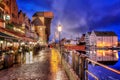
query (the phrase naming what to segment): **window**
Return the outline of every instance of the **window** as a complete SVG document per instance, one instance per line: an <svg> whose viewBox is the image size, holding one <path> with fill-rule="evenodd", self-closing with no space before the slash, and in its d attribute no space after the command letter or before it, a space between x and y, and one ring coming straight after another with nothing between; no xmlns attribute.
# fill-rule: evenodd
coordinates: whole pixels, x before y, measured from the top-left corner
<svg viewBox="0 0 120 80"><path fill-rule="evenodd" d="M39 29L42 30L42 28Z"/></svg>
<svg viewBox="0 0 120 80"><path fill-rule="evenodd" d="M16 10L15 6L14 8L14 12Z"/></svg>
<svg viewBox="0 0 120 80"><path fill-rule="evenodd" d="M6 2L6 4L9 6L10 5L8 0Z"/></svg>
<svg viewBox="0 0 120 80"><path fill-rule="evenodd" d="M3 14L4 13L0 12L0 19L3 19Z"/></svg>
<svg viewBox="0 0 120 80"><path fill-rule="evenodd" d="M12 12L12 17L16 17L15 16Z"/></svg>

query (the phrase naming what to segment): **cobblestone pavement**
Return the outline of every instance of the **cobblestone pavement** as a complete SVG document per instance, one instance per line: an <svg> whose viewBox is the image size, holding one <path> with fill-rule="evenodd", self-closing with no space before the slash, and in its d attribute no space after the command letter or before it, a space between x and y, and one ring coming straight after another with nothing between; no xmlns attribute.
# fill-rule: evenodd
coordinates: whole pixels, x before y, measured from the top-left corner
<svg viewBox="0 0 120 80"><path fill-rule="evenodd" d="M50 50L46 49L48 50L43 50L39 52L39 54L33 57L32 53L30 54L31 53L26 53L26 64L19 65L15 65L12 67L8 69L1 70L0 73L0 80L68 80L68 79L64 71L60 66L60 60L57 53L57 50L53 49Z"/></svg>

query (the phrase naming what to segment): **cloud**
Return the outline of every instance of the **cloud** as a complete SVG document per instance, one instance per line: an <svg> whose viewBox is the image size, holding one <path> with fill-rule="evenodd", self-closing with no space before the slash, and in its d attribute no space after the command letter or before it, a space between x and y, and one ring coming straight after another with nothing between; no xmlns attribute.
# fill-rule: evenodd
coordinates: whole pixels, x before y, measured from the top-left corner
<svg viewBox="0 0 120 80"><path fill-rule="evenodd" d="M57 26L59 22L63 25L63 34L67 33L66 34L65 37L67 34L78 33L84 33L88 31L95 30L103 30L103 29L107 30L113 29L113 30L114 31L118 32L117 30L119 30L120 30L120 5L120 1L118 0L17 0L20 9L21 9L27 13L30 17L32 16L34 12L39 11L47 11L45 10L53 11L54 13L54 18L51 25L51 32L53 37L55 30L56 32L56 26ZM114 29L113 28L113 26L119 26L119 27L116 27L116 30Z"/></svg>
<svg viewBox="0 0 120 80"><path fill-rule="evenodd" d="M119 17L120 11L120 1L118 0L96 0L98 1L92 0L87 1L89 0L53 0L52 8L55 13L55 21L56 25L53 27L53 31L55 31L56 30L57 22L61 22L63 26L63 34L66 33L66 34L79 33L85 33L85 32L103 28L103 29L106 28L105 30L109 30L109 27L113 27L110 25L119 25L120 21L120 15ZM120 28L118 27L117 27L118 29Z"/></svg>
<svg viewBox="0 0 120 80"><path fill-rule="evenodd" d="M54 14L55 12L55 17L54 17L56 21L56 22L60 22L63 26L63 33L71 34L72 30L76 32L75 30L79 28L80 26L82 29L82 26L86 26L86 30L88 26L87 25L87 20L86 18L89 11L88 6L90 9L89 1L87 0L54 0L52 10L53 8ZM56 28L57 25L56 24L54 28Z"/></svg>
<svg viewBox="0 0 120 80"><path fill-rule="evenodd" d="M104 17L100 20L95 22L91 22L89 23L90 27L94 29L95 28L104 28L108 26L115 25L119 25L120 23L120 15L115 15L117 16L106 16Z"/></svg>

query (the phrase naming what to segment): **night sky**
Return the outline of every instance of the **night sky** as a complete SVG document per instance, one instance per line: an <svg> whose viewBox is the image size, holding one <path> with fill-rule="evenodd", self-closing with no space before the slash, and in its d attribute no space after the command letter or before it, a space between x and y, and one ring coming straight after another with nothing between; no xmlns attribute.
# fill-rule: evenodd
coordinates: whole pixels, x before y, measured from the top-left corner
<svg viewBox="0 0 120 80"><path fill-rule="evenodd" d="M71 35L75 37L82 34L83 33L94 30L109 31L114 31L119 37L119 41L120 39L120 0L17 0L17 5L18 3L19 10L23 10L29 17L30 18L31 18L33 14L37 11L53 11L54 13L54 18L51 25L51 34L52 32L51 38L53 37L55 30L56 32L56 27L58 23L61 23L63 27L62 36L63 37L71 37Z"/></svg>

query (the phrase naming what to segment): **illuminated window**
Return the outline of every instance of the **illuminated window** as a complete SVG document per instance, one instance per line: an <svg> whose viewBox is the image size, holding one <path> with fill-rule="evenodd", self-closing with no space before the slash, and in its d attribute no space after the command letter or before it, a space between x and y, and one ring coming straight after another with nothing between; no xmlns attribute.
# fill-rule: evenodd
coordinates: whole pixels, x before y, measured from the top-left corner
<svg viewBox="0 0 120 80"><path fill-rule="evenodd" d="M42 28L39 29L42 30Z"/></svg>

